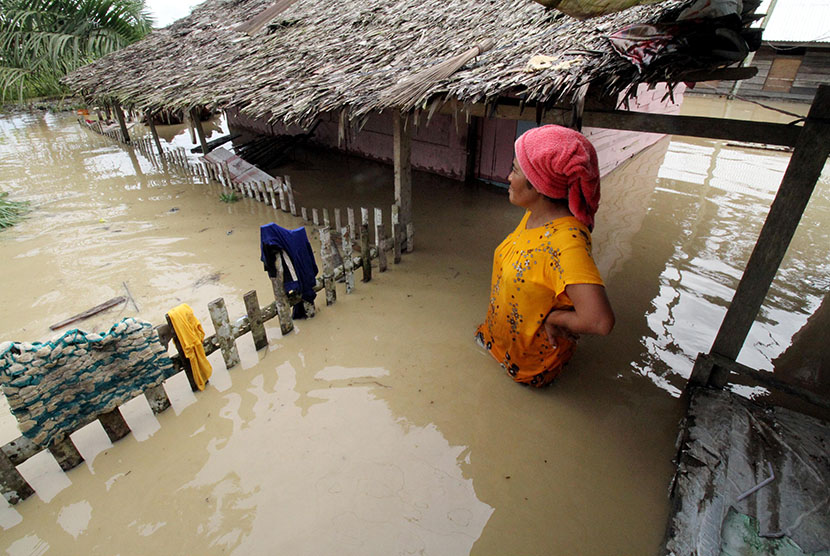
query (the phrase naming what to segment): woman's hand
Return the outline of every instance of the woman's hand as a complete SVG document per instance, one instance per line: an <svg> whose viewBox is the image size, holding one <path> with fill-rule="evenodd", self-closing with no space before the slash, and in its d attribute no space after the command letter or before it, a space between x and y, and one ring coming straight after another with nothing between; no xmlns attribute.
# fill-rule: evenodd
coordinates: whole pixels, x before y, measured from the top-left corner
<svg viewBox="0 0 830 556"><path fill-rule="evenodd" d="M591 284L574 284L566 286L565 291L573 304L573 308L569 310L552 310L543 322L548 339L552 346L556 348L556 338L565 338L575 342L581 334L608 335L615 325L615 317L603 286Z"/></svg>
<svg viewBox="0 0 830 556"><path fill-rule="evenodd" d="M573 332L569 329L560 325L554 323L561 319L559 319L559 315L555 315L555 313L568 313L572 312L571 308L566 310L555 310L548 314L544 322L544 326L548 341L555 350L558 346L558 339L564 338L574 343L579 340L579 334Z"/></svg>

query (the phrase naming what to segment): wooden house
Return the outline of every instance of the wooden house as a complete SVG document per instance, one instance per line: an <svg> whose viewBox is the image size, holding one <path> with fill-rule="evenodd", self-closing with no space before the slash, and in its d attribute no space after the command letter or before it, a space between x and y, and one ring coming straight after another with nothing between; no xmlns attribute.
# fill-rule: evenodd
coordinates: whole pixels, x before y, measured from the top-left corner
<svg viewBox="0 0 830 556"><path fill-rule="evenodd" d="M663 61L641 69L617 53L608 39L609 34L632 25L672 22L691 1L670 0L582 22L528 0L471 1L351 0L331 9L319 2L283 0L272 5L270 0L206 1L188 17L69 76L67 83L94 102L116 102L137 110L188 109L198 106L226 110L231 126L267 135L304 132L316 124L313 142L377 160L393 160L393 121L399 113L410 114L412 167L463 180L474 178L504 184L512 161L512 142L529 126L542 121L551 107L599 104L613 109L626 99L631 110L652 113L678 113L685 79L696 79L694 74L726 65L723 60L686 56L681 66ZM657 139L661 135L587 128L583 131L597 145L603 174ZM395 87L431 68L439 68L490 39L493 43L486 51L470 55L456 72L430 82L407 97L392 98ZM556 121L570 126L573 118L567 114ZM509 107L510 115L497 114L497 107Z"/></svg>
<svg viewBox="0 0 830 556"><path fill-rule="evenodd" d="M830 84L830 3L819 0L776 0L770 4L762 38L764 42L747 64L757 69L758 73L754 77L740 82L713 82L694 90L703 94L736 94L742 97L762 99L811 102L820 84Z"/></svg>

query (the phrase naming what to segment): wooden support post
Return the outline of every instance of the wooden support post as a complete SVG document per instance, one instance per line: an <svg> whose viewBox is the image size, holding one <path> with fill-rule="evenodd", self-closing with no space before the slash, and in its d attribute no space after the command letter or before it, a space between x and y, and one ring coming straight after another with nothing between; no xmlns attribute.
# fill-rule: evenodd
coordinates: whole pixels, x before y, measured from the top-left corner
<svg viewBox="0 0 830 556"><path fill-rule="evenodd" d="M301 217L303 221L308 222L308 216L306 207L302 207L301 210Z"/></svg>
<svg viewBox="0 0 830 556"><path fill-rule="evenodd" d="M312 210L312 218L314 226L319 226L320 222L319 221L319 216L318 209L314 208Z"/></svg>
<svg viewBox="0 0 830 556"><path fill-rule="evenodd" d="M200 111L198 107L195 107L190 110L191 121L196 131L201 147L203 156L208 154L209 151L204 130L202 125Z"/></svg>
<svg viewBox="0 0 830 556"><path fill-rule="evenodd" d="M343 264L345 280L345 288L346 294L350 294L354 288L353 259L353 247L351 233L348 227L341 227L340 229L342 242L343 260Z"/></svg>
<svg viewBox="0 0 830 556"><path fill-rule="evenodd" d="M121 133L121 140L126 144L130 144L130 138L128 130L126 124L123 111L118 103L113 106L119 125Z"/></svg>
<svg viewBox="0 0 830 556"><path fill-rule="evenodd" d="M333 254L332 250L330 229L325 226L319 229L319 237L321 245L321 256L323 267L323 282L326 294L326 304L331 305L335 303L336 299L336 292L334 276Z"/></svg>
<svg viewBox="0 0 830 556"><path fill-rule="evenodd" d="M733 361L737 358L800 221L830 152L830 85L821 85L815 96L804 126L799 135L789 163L756 244L710 352ZM728 380L729 370L716 365L709 382L717 386L725 385Z"/></svg>
<svg viewBox="0 0 830 556"><path fill-rule="evenodd" d="M293 330L294 326L292 318L292 310L288 300L284 285L284 270L280 254L275 262L276 276L271 278L272 285L281 332L284 336Z"/></svg>
<svg viewBox="0 0 830 556"><path fill-rule="evenodd" d="M268 346L268 341L266 331L264 326L260 307L258 301L256 290L251 290L244 295L244 301L254 343L256 349L259 350Z"/></svg>
<svg viewBox="0 0 830 556"><path fill-rule="evenodd" d="M327 208L323 208L322 210L323 216L323 226L326 227L330 228L330 225L329 212Z"/></svg>
<svg viewBox="0 0 830 556"><path fill-rule="evenodd" d="M384 273L387 269L387 261L385 249L385 240L384 235L382 210L379 208L374 208L375 241L378 257L379 271Z"/></svg>
<svg viewBox="0 0 830 556"><path fill-rule="evenodd" d="M401 232L399 212L400 214L400 208L397 204L393 204L391 209L393 252L393 262L398 265L401 261Z"/></svg>
<svg viewBox="0 0 830 556"><path fill-rule="evenodd" d="M50 452L54 457L62 470L67 471L79 465L84 459L72 442L68 435L61 440L53 443L48 448Z"/></svg>
<svg viewBox="0 0 830 556"><path fill-rule="evenodd" d="M99 415L98 419L111 442L114 442L126 436L130 433L130 429L119 409L117 407L106 413Z"/></svg>
<svg viewBox="0 0 830 556"><path fill-rule="evenodd" d="M401 224L406 230L412 221L411 185L412 181L411 160L411 137L406 125L407 119L406 115L399 113L393 117L394 167L395 204L399 205ZM410 237L407 237L407 244L406 251L411 253L412 249L408 242Z"/></svg>
<svg viewBox="0 0 830 556"><path fill-rule="evenodd" d="M360 230L361 242L361 257L363 272L362 282L367 282L371 280L372 276L369 230L369 216L368 209L364 208L361 208L361 212L362 222Z"/></svg>
<svg viewBox="0 0 830 556"><path fill-rule="evenodd" d="M216 331L216 338L222 353L225 364L228 369L232 368L240 363L239 355L235 344L235 340L231 332L230 323L228 314L225 303L223 298L219 298L209 303L208 307L210 316Z"/></svg>
<svg viewBox="0 0 830 556"><path fill-rule="evenodd" d="M4 452L0 451L0 490L8 503L14 505L34 494L34 491L19 472L9 458Z"/></svg>
<svg viewBox="0 0 830 556"><path fill-rule="evenodd" d="M291 184L289 175L283 178L284 187L286 190L288 196L288 200L290 211L293 216L297 216L298 214L294 196L293 188Z"/></svg>
<svg viewBox="0 0 830 556"><path fill-rule="evenodd" d="M162 384L160 384L154 387L148 388L144 393L149 405L154 413L158 414L164 411L170 407L171 403Z"/></svg>
<svg viewBox="0 0 830 556"><path fill-rule="evenodd" d="M166 320L170 328L172 335L172 339L180 360L183 371L184 370L192 391L198 390L198 387L193 376L193 370L190 361L186 356L183 348L175 332L175 329L171 320L168 314L165 315Z"/></svg>

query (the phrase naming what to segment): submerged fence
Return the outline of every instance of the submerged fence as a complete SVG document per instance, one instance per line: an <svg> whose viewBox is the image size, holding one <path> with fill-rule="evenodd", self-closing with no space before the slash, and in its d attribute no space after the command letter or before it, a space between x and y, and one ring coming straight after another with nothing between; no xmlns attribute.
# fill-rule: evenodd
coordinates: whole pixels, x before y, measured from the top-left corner
<svg viewBox="0 0 830 556"><path fill-rule="evenodd" d="M130 142L155 164L166 165L199 179L215 181L227 188L301 218L315 227L319 238L322 276L316 278L314 291L324 291L327 306L336 303L336 282L343 282L346 295L355 290L355 273L360 269L363 283L372 280L373 259L381 273L387 270L389 257L395 265L400 262L402 252L411 251L413 246L412 226L403 231L399 224L399 207L393 204L389 218L390 230L386 230L384 212L379 208L360 208L359 216L352 208L334 210L331 216L328 209L297 207L289 178L242 182L233 179L228 165L190 160L182 148L155 152L149 138L137 138ZM24 435L0 447L0 489L7 500L14 505L35 492L15 467L46 449L51 453L64 471L72 469L84 461L69 435L97 419L112 442L129 435L130 429L117 407L110 403L96 406L103 412L75 416L74 426L63 430L61 434L44 436ZM277 317L283 336L293 330L292 306L303 302L299 291L285 292L282 264L276 264L276 276L271 278L274 301L261 308L256 291L250 291L244 295L246 314L231 321L223 298L218 298L207 307L217 333L203 340L206 355L219 350L228 370L240 363L235 340L250 332L257 350L267 347L268 340L264 323ZM178 353L171 357L172 366L166 364L162 373L166 379L184 370L191 385L195 384L189 364L180 347L170 322L153 327L165 350L172 339ZM162 383L155 379L143 392L153 412L160 413L172 406ZM41 389L38 384L27 384L27 396L44 396L45 403L59 385L52 381L44 381ZM119 130L106 130L97 122L82 122L83 126L119 141L123 138ZM313 316L313 305L307 304L307 315ZM119 404L129 401L121 398Z"/></svg>

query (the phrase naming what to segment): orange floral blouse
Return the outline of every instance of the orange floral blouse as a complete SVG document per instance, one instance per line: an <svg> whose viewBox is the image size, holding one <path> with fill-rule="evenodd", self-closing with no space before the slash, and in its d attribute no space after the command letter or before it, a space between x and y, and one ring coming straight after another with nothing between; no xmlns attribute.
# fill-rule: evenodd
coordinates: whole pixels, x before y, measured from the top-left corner
<svg viewBox="0 0 830 556"><path fill-rule="evenodd" d="M545 386L557 376L574 352L575 343L563 338L557 341L557 347L553 348L547 338L543 323L550 310L572 307L572 303L565 292L565 286L572 284L604 284L591 255L591 237L588 228L573 217L561 217L537 228L525 229L530 214L527 210L519 225L495 250L488 311L485 322L476 330L476 338L506 370L515 381L536 386Z"/></svg>

